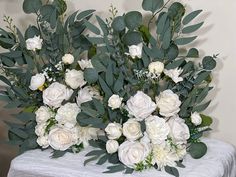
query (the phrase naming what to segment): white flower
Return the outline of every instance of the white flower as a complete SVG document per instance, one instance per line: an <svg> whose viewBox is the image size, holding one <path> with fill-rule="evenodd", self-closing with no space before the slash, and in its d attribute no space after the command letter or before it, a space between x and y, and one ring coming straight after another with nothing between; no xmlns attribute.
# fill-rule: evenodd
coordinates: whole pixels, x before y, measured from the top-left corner
<svg viewBox="0 0 236 177"><path fill-rule="evenodd" d="M120 107L122 103L123 98L122 98L118 95L114 94L109 98L108 102L108 106L112 108L112 110L119 108L120 108Z"/></svg>
<svg viewBox="0 0 236 177"><path fill-rule="evenodd" d="M74 56L70 54L65 54L62 58L63 63L66 64L72 64L74 61Z"/></svg>
<svg viewBox="0 0 236 177"><path fill-rule="evenodd" d="M83 70L87 68L93 68L93 66L91 62L91 60L83 59L79 61L78 62L78 63L81 69Z"/></svg>
<svg viewBox="0 0 236 177"><path fill-rule="evenodd" d="M42 147L43 148L47 148L49 145L48 140L48 136L40 136L42 137L38 137L36 141L38 145Z"/></svg>
<svg viewBox="0 0 236 177"><path fill-rule="evenodd" d="M32 38L30 38L26 40L26 48L29 50L35 51L36 49L40 50L42 48L42 44L43 40L39 37L41 36L35 36Z"/></svg>
<svg viewBox="0 0 236 177"><path fill-rule="evenodd" d="M202 119L199 113L195 112L191 114L191 122L196 126L200 125L202 123Z"/></svg>
<svg viewBox="0 0 236 177"><path fill-rule="evenodd" d="M127 102L127 106L126 108L130 115L134 116L138 121L141 121L149 116L153 112L154 112L156 108L156 104L152 101L150 97L141 91L138 91L135 96L130 97L130 98Z"/></svg>
<svg viewBox="0 0 236 177"><path fill-rule="evenodd" d="M136 57L141 58L142 56L142 50L143 44L141 43L137 45L132 45L128 47L129 49L129 55L134 59Z"/></svg>
<svg viewBox="0 0 236 177"><path fill-rule="evenodd" d="M92 87L88 86L87 86L83 88L78 91L77 103L80 107L81 104L92 100L92 98L95 98L100 100L101 98L99 91Z"/></svg>
<svg viewBox="0 0 236 177"><path fill-rule="evenodd" d="M187 152L186 148L187 149L186 145L177 145L175 151L176 158L179 159L176 161L182 160L187 153Z"/></svg>
<svg viewBox="0 0 236 177"><path fill-rule="evenodd" d="M115 140L108 140L106 143L106 149L109 154L112 154L118 151L119 145L119 143Z"/></svg>
<svg viewBox="0 0 236 177"><path fill-rule="evenodd" d="M162 73L164 69L164 64L161 62L157 61L155 62L151 62L148 67L149 72L153 74L158 74L158 75Z"/></svg>
<svg viewBox="0 0 236 177"><path fill-rule="evenodd" d="M55 118L61 126L62 125L63 125L68 128L71 128L75 126L77 122L76 118L78 114L81 110L80 109L77 105L76 103L68 103L64 105L59 108L55 117Z"/></svg>
<svg viewBox="0 0 236 177"><path fill-rule="evenodd" d="M65 80L66 84L72 88L73 89L78 89L76 88L81 87L85 85L86 83L86 81L84 79L84 75L82 71L78 71L74 69L70 70L67 70L65 76Z"/></svg>
<svg viewBox="0 0 236 177"><path fill-rule="evenodd" d="M170 90L166 90L162 92L161 92L159 96L157 97L156 98L156 102L157 106L160 110L160 114L163 116L168 117L170 117L178 113L180 110L181 101L179 99L178 95L174 93Z"/></svg>
<svg viewBox="0 0 236 177"><path fill-rule="evenodd" d="M83 127L77 126L78 130L78 135L79 141L78 139L78 144L83 143L84 148L85 147L88 147L89 145L89 141L92 140L97 140L98 138L99 129L91 127L87 126L89 127Z"/></svg>
<svg viewBox="0 0 236 177"><path fill-rule="evenodd" d="M122 135L122 126L120 124L116 123L109 123L105 129L105 131L109 139L114 139L112 140L117 139Z"/></svg>
<svg viewBox="0 0 236 177"><path fill-rule="evenodd" d="M163 170L164 170L165 165L166 166L174 167L176 166L176 162L174 162L178 160L176 156L171 150L169 147L164 144L160 144L162 145L154 145L153 148L153 163L158 165L158 169Z"/></svg>
<svg viewBox="0 0 236 177"><path fill-rule="evenodd" d="M47 125L46 123L39 123L41 124L37 124L35 127L35 134L38 136L44 136L45 134L45 132Z"/></svg>
<svg viewBox="0 0 236 177"><path fill-rule="evenodd" d="M166 70L165 68L164 72L166 76L167 75L169 77L176 83L183 81L183 78L181 77L179 77L183 71L183 69L176 68L174 69Z"/></svg>
<svg viewBox="0 0 236 177"><path fill-rule="evenodd" d="M136 140L142 136L141 126L139 122L133 119L129 119L128 121L123 124L123 135L129 140L134 140L132 141Z"/></svg>
<svg viewBox="0 0 236 177"><path fill-rule="evenodd" d="M129 167L130 168L134 168L136 164L142 162L140 161L144 161L149 154L150 152L150 145L148 144L136 141L126 141L120 145L118 151L119 160L125 165Z"/></svg>
<svg viewBox="0 0 236 177"><path fill-rule="evenodd" d="M167 138L168 135L170 131L170 129L168 125L164 119L157 116L149 116L145 121L146 127L146 131L149 137L153 144L160 144L164 142Z"/></svg>
<svg viewBox="0 0 236 177"><path fill-rule="evenodd" d="M37 123L41 123L45 122L53 116L53 114L48 107L44 106L42 106L35 112L36 116L36 121Z"/></svg>
<svg viewBox="0 0 236 177"><path fill-rule="evenodd" d="M32 90L39 90L37 89L42 90L42 88L45 82L45 77L44 75L40 73L41 74L37 74L31 77L31 80L29 88Z"/></svg>
<svg viewBox="0 0 236 177"><path fill-rule="evenodd" d="M168 123L170 127L170 134L169 134L175 144L186 144L188 139L190 138L190 134L188 126L186 125L184 120L180 118L178 117L180 116L173 116L175 117L171 117L171 118L168 122Z"/></svg>
<svg viewBox="0 0 236 177"><path fill-rule="evenodd" d="M54 128L50 130L48 137L48 141L50 146L54 149L57 150L64 151L66 150L73 145L77 144L78 140L78 135L77 128L74 128L70 129L58 127L54 127Z"/></svg>
<svg viewBox="0 0 236 177"><path fill-rule="evenodd" d="M60 107L62 102L65 100L68 100L71 96L73 92L73 91L67 88L66 87L66 86L57 82L53 82L48 88L43 91L43 103L51 107L56 108Z"/></svg>

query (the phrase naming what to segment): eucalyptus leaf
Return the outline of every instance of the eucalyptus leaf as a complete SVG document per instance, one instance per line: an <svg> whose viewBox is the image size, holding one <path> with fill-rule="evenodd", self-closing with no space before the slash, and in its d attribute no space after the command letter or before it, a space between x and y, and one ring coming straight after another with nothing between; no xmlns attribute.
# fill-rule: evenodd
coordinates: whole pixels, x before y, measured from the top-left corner
<svg viewBox="0 0 236 177"><path fill-rule="evenodd" d="M129 13L125 14L125 23L128 29L129 28L130 30L134 30L134 29L139 27L140 25L141 27L142 19L142 14L140 12L136 11L130 11L132 12L127 12Z"/></svg>
<svg viewBox="0 0 236 177"><path fill-rule="evenodd" d="M202 157L206 154L207 150L207 146L203 143L201 142L197 143L193 143L190 145L189 152L191 156L195 159L198 159Z"/></svg>
<svg viewBox="0 0 236 177"><path fill-rule="evenodd" d="M137 45L142 42L142 36L140 32L129 32L124 35L124 40L125 44L129 45L129 46L133 45Z"/></svg>
<svg viewBox="0 0 236 177"><path fill-rule="evenodd" d="M198 58L199 56L199 51L195 48L191 48L188 52L188 53L186 57L191 58Z"/></svg>
<svg viewBox="0 0 236 177"><path fill-rule="evenodd" d="M24 12L28 14L33 13L37 13L39 9L40 9L42 5L42 1L40 0L24 0L23 4L23 8Z"/></svg>
<svg viewBox="0 0 236 177"><path fill-rule="evenodd" d="M119 16L115 17L111 25L114 30L119 32L124 30L126 26L124 16Z"/></svg>
<svg viewBox="0 0 236 177"><path fill-rule="evenodd" d="M186 25L189 23L203 11L201 10L196 10L198 11L194 11L190 13L186 16L184 18L182 22L185 26Z"/></svg>
<svg viewBox="0 0 236 177"><path fill-rule="evenodd" d="M98 71L97 73L96 69L92 68L86 68L84 71L84 77L87 82L91 84L94 83L98 80Z"/></svg>
<svg viewBox="0 0 236 177"><path fill-rule="evenodd" d="M209 70L213 70L216 66L216 62L214 58L210 56L207 56L203 58L202 63L204 69Z"/></svg>
<svg viewBox="0 0 236 177"><path fill-rule="evenodd" d="M185 45L190 43L194 41L197 37L198 36L193 36L195 37L187 37L179 38L175 40L175 44L180 45Z"/></svg>
<svg viewBox="0 0 236 177"><path fill-rule="evenodd" d="M204 23L205 22L203 22L193 25L185 27L182 29L182 33L185 34L192 33L198 30Z"/></svg>
<svg viewBox="0 0 236 177"><path fill-rule="evenodd" d="M86 20L84 20L84 24L89 30L97 35L100 35L100 30L93 24Z"/></svg>
<svg viewBox="0 0 236 177"><path fill-rule="evenodd" d="M159 9L164 5L164 0L143 0L142 5L143 9L147 11L151 11L153 13Z"/></svg>

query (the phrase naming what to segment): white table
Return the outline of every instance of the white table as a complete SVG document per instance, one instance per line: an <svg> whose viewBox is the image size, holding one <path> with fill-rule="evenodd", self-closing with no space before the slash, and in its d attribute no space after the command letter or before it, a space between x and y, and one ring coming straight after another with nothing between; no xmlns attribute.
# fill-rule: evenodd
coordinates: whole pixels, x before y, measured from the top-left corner
<svg viewBox="0 0 236 177"><path fill-rule="evenodd" d="M108 174L101 173L106 170L106 167L104 166L95 165L95 163L91 163L84 167L83 164L85 158L84 155L89 151L87 150L82 152L78 154L74 154L68 153L64 156L58 159L52 159L48 157L51 155L50 150L43 151L39 150L32 150L34 151L29 151L17 157L11 162L11 166L9 172L8 177L152 177L173 177L165 172L161 172L154 170L148 170L142 173L138 173L136 172L131 175L124 174L120 173ZM204 139L208 146L208 151L206 155L202 158L198 160L192 159L188 154L183 163L187 168L179 168L180 177L236 177L236 150L233 146L217 140L211 139Z"/></svg>

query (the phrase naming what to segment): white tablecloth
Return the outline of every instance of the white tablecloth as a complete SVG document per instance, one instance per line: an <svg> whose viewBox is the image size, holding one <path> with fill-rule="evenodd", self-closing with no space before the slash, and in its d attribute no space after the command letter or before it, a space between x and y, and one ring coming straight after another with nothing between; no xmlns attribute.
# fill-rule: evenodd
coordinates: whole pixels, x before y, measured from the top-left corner
<svg viewBox="0 0 236 177"><path fill-rule="evenodd" d="M74 154L68 153L64 156L57 159L52 159L48 157L51 155L50 150L43 151L39 150L32 150L34 151L29 151L17 157L12 161L8 176L9 177L102 177L152 177L173 177L165 172L160 172L154 169L139 173L136 172L130 175L125 174L121 173L107 174L101 173L106 170L106 167L104 166L95 165L95 163L91 163L86 166L83 166L83 162L87 158L83 156L89 151L87 150L82 152L78 154ZM202 158L198 160L192 159L188 154L183 163L187 168L179 168L180 177L236 177L236 150L233 146L223 142L217 140L211 139L204 139L208 146L208 150L207 154Z"/></svg>

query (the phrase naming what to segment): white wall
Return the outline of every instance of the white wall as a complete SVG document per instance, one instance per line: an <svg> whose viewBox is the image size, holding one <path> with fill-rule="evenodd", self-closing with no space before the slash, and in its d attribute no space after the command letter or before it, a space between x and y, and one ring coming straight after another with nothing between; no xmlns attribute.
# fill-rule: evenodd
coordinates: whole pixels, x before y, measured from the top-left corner
<svg viewBox="0 0 236 177"><path fill-rule="evenodd" d="M205 27L198 32L200 35L197 42L194 43L194 46L200 49L202 55L205 54L210 55L220 53L217 69L214 74L215 76L214 80L215 90L212 92L210 97L214 99L210 107L206 112L210 114L214 119L213 131L210 136L232 143L236 146L236 88L236 57L236 33L236 20L235 22L236 0L189 0L187 1L183 1L189 9L198 10L196 9L203 9L204 13L199 18L205 20ZM124 11L133 10L140 10L142 0L67 0L69 7L68 12L73 11L76 9L97 9L100 14L106 14L111 3L119 10L120 14ZM34 22L34 18L31 16L26 16L21 9L23 0L0 0L0 18L5 14L12 16L16 25L20 27L20 29L25 29L27 25ZM0 23L1 27L5 26L2 21Z"/></svg>

